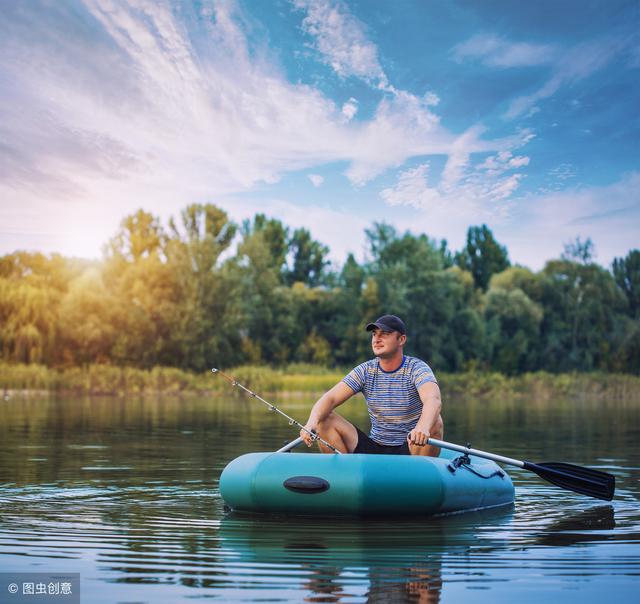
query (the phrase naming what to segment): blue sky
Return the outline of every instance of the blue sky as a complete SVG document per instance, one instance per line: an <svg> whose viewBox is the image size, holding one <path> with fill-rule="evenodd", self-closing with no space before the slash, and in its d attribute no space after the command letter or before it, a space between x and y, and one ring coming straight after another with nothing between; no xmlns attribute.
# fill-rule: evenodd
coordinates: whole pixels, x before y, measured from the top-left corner
<svg viewBox="0 0 640 604"><path fill-rule="evenodd" d="M304 226L329 247L337 264L351 251L362 259L365 229L377 220L448 242L454 250L462 247L468 226L487 223L515 261L538 270L576 237L591 237L602 265L640 245L640 193L639 137L640 13L637 1L483 2L400 0L255 0L182 2L97 0L54 2L4 2L0 7L0 254L25 249L96 258L125 215L142 207L166 219L192 202L214 202L239 221L261 211L293 227Z"/></svg>

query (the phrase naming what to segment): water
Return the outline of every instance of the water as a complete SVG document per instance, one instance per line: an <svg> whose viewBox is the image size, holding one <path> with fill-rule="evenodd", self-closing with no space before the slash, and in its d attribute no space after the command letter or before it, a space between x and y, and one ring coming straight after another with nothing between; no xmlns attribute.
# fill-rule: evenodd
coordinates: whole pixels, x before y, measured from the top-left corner
<svg viewBox="0 0 640 604"><path fill-rule="evenodd" d="M522 470L508 468L516 486L516 505L505 509L416 521L311 520L286 517L258 518L225 514L218 490L218 478L226 463L243 452L274 449L297 435L287 422L255 401L244 399L183 399L139 400L51 398L17 399L0 402L0 572L80 572L83 603L175 603L206 599L253 602L535 602L545 601L580 602L637 602L640 585L640 405L619 402L565 401L445 401L445 439L530 461L569 461L615 473L618 493L611 504L564 491ZM274 399L292 416L305 420L313 397ZM360 398L342 408L348 418L366 427L366 416Z"/></svg>

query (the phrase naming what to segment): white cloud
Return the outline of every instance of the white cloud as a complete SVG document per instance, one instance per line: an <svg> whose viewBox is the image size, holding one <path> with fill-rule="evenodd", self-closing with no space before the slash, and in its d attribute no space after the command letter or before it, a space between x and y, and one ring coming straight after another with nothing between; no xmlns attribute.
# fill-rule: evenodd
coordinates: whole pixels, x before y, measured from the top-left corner
<svg viewBox="0 0 640 604"><path fill-rule="evenodd" d="M402 165L409 157L434 153L449 153L455 137L441 127L438 116L433 113L423 97L419 97L403 91L397 91L394 95L382 99L372 120L363 124L358 136L351 139L354 149L354 160L346 172L349 179L356 184L363 184L389 167Z"/></svg>
<svg viewBox="0 0 640 604"><path fill-rule="evenodd" d="M559 192L547 192L527 195L510 201L498 199L504 193L513 194L515 181L519 179L516 174L487 183L494 201L490 204L464 194L448 197L439 194L437 187L430 187L427 181L429 167L424 164L401 174L396 186L384 191L384 201L397 207L407 205L420 210L396 214L393 223L397 228L448 240L450 249L461 249L469 226L485 223L491 228L498 241L507 247L511 261L539 271L547 260L559 257L565 244L579 237L583 239L590 237L595 243L599 264L608 267L614 258L625 256L632 249L638 249L638 227L640 220L640 173L634 172L609 186L576 188Z"/></svg>
<svg viewBox="0 0 640 604"><path fill-rule="evenodd" d="M484 127L480 126L475 126L464 133L454 141L451 152L445 165L442 178L442 187L445 192L449 192L454 191L460 181L469 162L470 155L473 150L473 143L484 131Z"/></svg>
<svg viewBox="0 0 640 604"><path fill-rule="evenodd" d="M432 106L436 106L440 103L440 99L437 94L436 94L432 92L427 92L424 96L424 104Z"/></svg>
<svg viewBox="0 0 640 604"><path fill-rule="evenodd" d="M526 156L513 156L511 152L504 150L495 155L487 157L483 163L478 166L478 169L485 170L492 176L499 175L511 168L519 168L529 165L530 158Z"/></svg>
<svg viewBox="0 0 640 604"><path fill-rule="evenodd" d="M395 186L385 189L380 192L380 196L388 205L393 206L407 205L415 208L422 209L430 207L441 201L441 195L435 188L429 187L427 176L430 164L426 163L413 168L401 172Z"/></svg>
<svg viewBox="0 0 640 604"><path fill-rule="evenodd" d="M627 40L623 38L619 39L612 37L580 44L564 52L553 62L551 76L541 87L531 94L518 97L512 101L505 115L506 119L512 119L527 113L531 115L539 102L552 96L563 86L570 85L591 75L608 64L613 58L617 54L626 47Z"/></svg>
<svg viewBox="0 0 640 604"><path fill-rule="evenodd" d="M517 200L517 211L512 212L509 221L498 227L495 232L499 240L507 245L512 259L539 270L548 258L559 257L565 243L572 241L577 237L593 239L598 255L598 262L607 267L615 257L625 256L631 249L638 249L638 230L640 223L640 172L632 172L618 181L606 186L585 187L526 196Z"/></svg>
<svg viewBox="0 0 640 604"><path fill-rule="evenodd" d="M569 49L561 49L556 46L509 41L492 34L479 34L453 48L452 53L454 61L461 62L470 59L476 59L488 66L496 68L509 68L547 65L552 73L545 83L532 93L514 98L504 116L509 120L523 115L528 118L540 111L539 102L552 96L562 87L586 78L608 64L619 52L628 50L630 42L627 36L612 36L581 43Z"/></svg>
<svg viewBox="0 0 640 604"><path fill-rule="evenodd" d="M389 206L406 206L421 210L412 216L412 223L407 226L413 230L422 226L429 235L458 242L469 225L482 223L501 224L508 221L513 209L511 198L517 190L525 174L515 171L528 165L530 159L526 156L514 156L512 150L522 146L530 140L532 134L525 130L517 137L504 141L503 149L497 153L486 157L481 161L473 158L478 152L478 139L483 130L477 126L466 132L452 145L453 149L438 181L429 176L430 165L426 162L413 168L400 172L396 184L381 191L380 196Z"/></svg>
<svg viewBox="0 0 640 604"><path fill-rule="evenodd" d="M86 14L61 2L54 13L29 2L0 21L0 79L5 83L0 113L3 144L0 148L0 197L3 201L0 247L8 252L19 247L93 256L115 229L121 218L142 206L166 218L191 202L212 201L231 193L250 191L262 183L274 183L289 171L306 170L331 162L345 162L347 178L360 186L388 169L401 166L409 158L434 154L452 155L448 170L456 184L456 162L463 167L470 153L492 153L513 147L509 139L482 140L479 127L459 138L444 128L433 109L438 99L432 91L422 96L388 88L369 119L353 120L358 103L352 98L341 107L314 87L289 82L261 49L250 48L237 7L231 1L204 7L199 15L194 8L173 9L173 4L148 0L85 0ZM343 72L380 83L387 81L360 23L338 11L339 30L366 49L353 55L341 54L337 64ZM318 20L318 37L324 31Z"/></svg>
<svg viewBox="0 0 640 604"><path fill-rule="evenodd" d="M314 38L316 47L325 62L341 77L354 76L373 83L383 89L388 87L387 78L379 62L377 47L367 39L364 26L349 10L346 5L339 0L292 0L296 9L305 10L307 14L302 23L303 30Z"/></svg>
<svg viewBox="0 0 640 604"><path fill-rule="evenodd" d="M570 163L562 163L557 166L549 170L548 174L554 178L560 181L565 181L575 177L577 172L575 166Z"/></svg>
<svg viewBox="0 0 640 604"><path fill-rule="evenodd" d="M65 45L34 44L15 33L5 41L13 50L12 58L0 61L0 71L20 97L0 109L8 130L4 138L15 158L17 145L29 143L25 181L39 181L46 177L89 198L94 196L93 178L114 178L212 194L249 189L259 182L276 182L283 172L302 169L328 161L343 161L352 164L346 173L358 185L415 154L446 153L454 137L440 126L438 117L430 110L436 99L432 92L422 97L401 91L381 100L372 119L348 123L357 110L357 101L351 98L339 109L334 102L310 86L289 83L265 58L252 55L231 3L215 5L206 32L200 20L181 24L167 4L141 0L133 5L105 0L87 0L87 9L103 29L95 37L95 46L84 54L87 32L65 32ZM44 33L52 31L56 24L42 20L32 39L50 42ZM46 71L37 66L46 62ZM86 53L92 60L82 61Z"/></svg>
<svg viewBox="0 0 640 604"><path fill-rule="evenodd" d="M509 166L515 168L523 167L529 165L530 161L530 158L526 156L518 156L510 159L509 162Z"/></svg>
<svg viewBox="0 0 640 604"><path fill-rule="evenodd" d="M316 174L309 174L308 177L311 182L316 188L321 186L324 182L324 178L320 175Z"/></svg>
<svg viewBox="0 0 640 604"><path fill-rule="evenodd" d="M356 114L358 110L358 101L351 97L348 101L343 104L342 110L342 114L347 121L351 120Z"/></svg>
<svg viewBox="0 0 640 604"><path fill-rule="evenodd" d="M462 43L455 46L452 52L454 60L458 62L471 58L481 60L484 64L492 67L511 68L547 64L554 60L558 53L558 49L551 45L546 45L517 42L511 42L491 34L479 34Z"/></svg>

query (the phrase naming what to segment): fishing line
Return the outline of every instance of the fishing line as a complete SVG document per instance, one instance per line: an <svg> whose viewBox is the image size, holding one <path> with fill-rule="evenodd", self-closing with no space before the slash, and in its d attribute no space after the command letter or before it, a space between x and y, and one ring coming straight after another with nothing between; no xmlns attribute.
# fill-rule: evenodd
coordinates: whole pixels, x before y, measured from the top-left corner
<svg viewBox="0 0 640 604"><path fill-rule="evenodd" d="M288 415L271 403L270 403L240 383L231 376L228 375L216 368L212 368L211 372L215 374L219 374L232 384L232 385L240 388L246 392L252 397L267 405L270 411L276 412L284 417L289 421L289 425L294 425L311 436L312 440L317 440L329 448L334 452L339 454L341 452L329 443L323 439L315 432L308 429L298 421Z"/></svg>

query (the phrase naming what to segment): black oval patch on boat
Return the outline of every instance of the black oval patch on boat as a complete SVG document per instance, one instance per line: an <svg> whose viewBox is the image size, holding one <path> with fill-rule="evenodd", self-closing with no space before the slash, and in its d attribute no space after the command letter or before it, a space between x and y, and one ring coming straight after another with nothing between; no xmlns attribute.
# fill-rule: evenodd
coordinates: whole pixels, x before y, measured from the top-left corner
<svg viewBox="0 0 640 604"><path fill-rule="evenodd" d="M312 494L327 491L330 487L329 482L319 477L309 476L295 476L285 480L283 484L286 489L295 492L307 494Z"/></svg>

